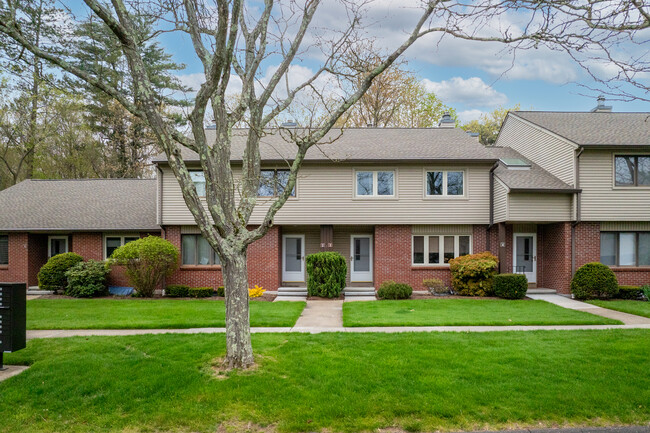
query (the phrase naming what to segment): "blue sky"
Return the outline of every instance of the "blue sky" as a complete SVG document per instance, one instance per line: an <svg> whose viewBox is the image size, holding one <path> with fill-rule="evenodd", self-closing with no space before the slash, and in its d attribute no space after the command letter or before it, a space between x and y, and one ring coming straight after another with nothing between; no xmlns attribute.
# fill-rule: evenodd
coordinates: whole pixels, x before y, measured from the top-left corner
<svg viewBox="0 0 650 433"><path fill-rule="evenodd" d="M437 36L432 35L419 41L405 53L404 59L408 61L408 69L415 72L429 90L434 91L446 104L456 108L462 121L470 120L499 106L510 107L519 103L522 109L569 111L587 111L595 106L598 93L585 88L580 85L593 86L594 82L583 70L564 53L544 48L518 52L515 57L502 45L460 40L447 37L438 43ZM405 38L405 32L410 29L419 15L417 0L376 0L368 10L366 31L368 36L375 37L379 45L388 49L395 47ZM202 67L195 55L189 37L175 33L161 36L161 43L177 62L186 64L188 68L179 75L187 84L196 85L201 82ZM324 1L314 20L315 27L329 29L344 26L345 21L340 0ZM614 111L650 111L650 104L638 101L630 102L608 100ZM299 64L305 71L316 70L319 64L318 56L306 54ZM280 61L272 57L266 65L267 71Z"/></svg>

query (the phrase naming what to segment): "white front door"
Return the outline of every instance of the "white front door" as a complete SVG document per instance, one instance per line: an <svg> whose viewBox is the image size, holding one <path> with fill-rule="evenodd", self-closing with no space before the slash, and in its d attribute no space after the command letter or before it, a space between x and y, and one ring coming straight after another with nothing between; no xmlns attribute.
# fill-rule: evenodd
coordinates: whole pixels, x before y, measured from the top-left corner
<svg viewBox="0 0 650 433"><path fill-rule="evenodd" d="M372 235L351 235L351 249L350 272L350 282L373 282L373 272Z"/></svg>
<svg viewBox="0 0 650 433"><path fill-rule="evenodd" d="M305 246L304 235L283 235L283 242L282 265L282 276L283 282L290 282L294 283L299 282L305 282L304 261L304 248Z"/></svg>
<svg viewBox="0 0 650 433"><path fill-rule="evenodd" d="M537 250L536 239L537 237L535 233L515 233L513 241L513 272L525 274L529 283L536 283L537 265Z"/></svg>

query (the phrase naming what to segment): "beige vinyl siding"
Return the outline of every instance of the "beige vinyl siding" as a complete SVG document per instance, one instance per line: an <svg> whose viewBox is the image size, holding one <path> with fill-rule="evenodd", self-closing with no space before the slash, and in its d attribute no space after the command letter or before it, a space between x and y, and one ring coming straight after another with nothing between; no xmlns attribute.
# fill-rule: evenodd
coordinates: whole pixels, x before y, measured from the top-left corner
<svg viewBox="0 0 650 433"><path fill-rule="evenodd" d="M580 158L580 186L582 190L581 205L581 220L586 221L650 221L650 188L638 187L614 187L613 154L629 154L634 152L603 150L585 150Z"/></svg>
<svg viewBox="0 0 650 433"><path fill-rule="evenodd" d="M546 131L510 114L501 131L497 142L497 146L509 147L514 149L569 185L573 185L575 181L574 166L574 150L576 146Z"/></svg>
<svg viewBox="0 0 650 433"><path fill-rule="evenodd" d="M305 164L299 175L296 198L290 198L273 220L276 225L297 224L436 224L489 224L489 164L462 165L437 165L428 166L413 164L379 165L364 165L340 163L326 164ZM424 198L424 169L465 169L465 197ZM395 198L354 198L354 170L395 170ZM194 219L186 207L180 188L168 168L163 168L163 225L185 225L194 223ZM260 223L270 203L269 199L260 199L251 219L252 224Z"/></svg>
<svg viewBox="0 0 650 433"><path fill-rule="evenodd" d="M550 194L528 193L510 193L508 203L508 221L552 222L565 221L571 220L571 194Z"/></svg>
<svg viewBox="0 0 650 433"><path fill-rule="evenodd" d="M504 185L499 181L495 178L494 187L493 207L494 211L494 223L504 222L508 220L508 191L505 185Z"/></svg>
<svg viewBox="0 0 650 433"><path fill-rule="evenodd" d="M603 231L650 231L650 221L640 222L623 222L610 221L606 222L600 222L600 230Z"/></svg>
<svg viewBox="0 0 650 433"><path fill-rule="evenodd" d="M412 226L412 235L429 235L433 234L440 235L473 235L473 225L452 225L416 225Z"/></svg>

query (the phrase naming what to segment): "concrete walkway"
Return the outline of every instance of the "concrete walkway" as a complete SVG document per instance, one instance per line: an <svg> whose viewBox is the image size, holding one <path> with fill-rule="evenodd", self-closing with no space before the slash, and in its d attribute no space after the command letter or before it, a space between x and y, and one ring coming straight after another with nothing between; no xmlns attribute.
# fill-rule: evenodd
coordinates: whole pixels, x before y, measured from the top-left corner
<svg viewBox="0 0 650 433"><path fill-rule="evenodd" d="M604 308L558 295L549 294L532 294L527 296L532 299L541 300L569 309L586 312L592 314L620 321L627 325L650 325L650 318L634 315L627 313L612 310Z"/></svg>
<svg viewBox="0 0 650 433"><path fill-rule="evenodd" d="M305 308L294 326L295 332L302 330L308 331L313 328L320 328L324 329L335 328L343 328L343 323L342 308L343 300L308 300Z"/></svg>
<svg viewBox="0 0 650 433"><path fill-rule="evenodd" d="M5 369L0 371L0 382L1 382L9 378L17 375L21 373L29 368L28 366L6 365L5 364Z"/></svg>

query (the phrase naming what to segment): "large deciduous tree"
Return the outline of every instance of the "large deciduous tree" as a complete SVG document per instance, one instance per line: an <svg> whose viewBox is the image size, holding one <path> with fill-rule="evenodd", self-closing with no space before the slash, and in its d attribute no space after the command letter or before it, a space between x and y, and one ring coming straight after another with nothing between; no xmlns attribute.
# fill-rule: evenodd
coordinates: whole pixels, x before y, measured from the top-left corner
<svg viewBox="0 0 650 433"><path fill-rule="evenodd" d="M364 11L373 3L342 0L328 7L339 7L337 27L327 31L313 23L322 2L318 0L246 2L239 0L109 0L83 0L89 13L96 17L118 40L133 83L133 92L126 92L91 71L78 66L73 54L64 50L66 41L53 41L46 46L40 45L23 29L26 25L23 1L0 0L0 32L40 59L95 87L119 103L134 116L143 120L154 135L180 185L186 203L203 235L222 259L226 296L227 367L248 367L254 362L250 337L246 258L247 246L267 233L277 213L291 194L298 172L309 149L324 138L340 117L365 94L375 80L421 37L434 33L450 38L504 43L518 49L534 48L543 45L573 53L595 48L601 54L614 53L613 47L623 38L633 39L638 31L648 27L648 7L639 2L569 0L561 2L538 0L421 1L414 4L419 10L409 29L404 29L402 42L363 71L346 70L341 61L362 31ZM147 70L144 48L147 41L137 30L137 16L156 17L154 37L171 32L185 33L201 63L205 80L198 90L187 116L190 126L187 135L178 130L160 103L161 97ZM314 100L335 100L310 128L295 131L289 135L295 144L287 187L267 208L260 225L250 228L250 219L257 202L260 168L260 140L271 127L306 94ZM197 152L206 180L206 207L201 201L181 153L181 147ZM240 176L234 176L231 161L232 127L242 121L247 123L248 129ZM348 74L362 77L354 89L327 96L317 91L319 80L327 78L339 81ZM316 72L296 84L292 72L309 56ZM209 115L216 128L213 141L209 142L204 128ZM239 89L233 105L228 103L227 92L233 87Z"/></svg>

